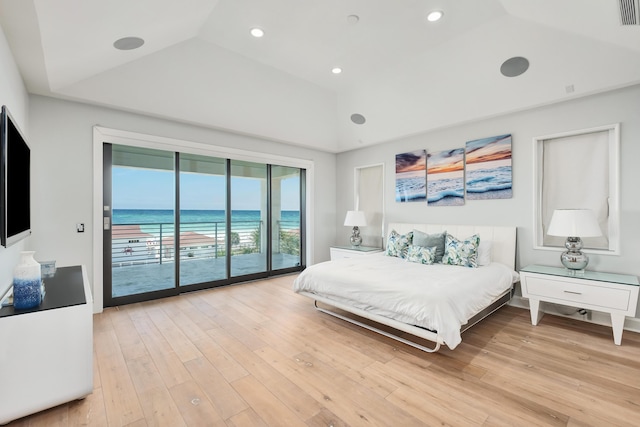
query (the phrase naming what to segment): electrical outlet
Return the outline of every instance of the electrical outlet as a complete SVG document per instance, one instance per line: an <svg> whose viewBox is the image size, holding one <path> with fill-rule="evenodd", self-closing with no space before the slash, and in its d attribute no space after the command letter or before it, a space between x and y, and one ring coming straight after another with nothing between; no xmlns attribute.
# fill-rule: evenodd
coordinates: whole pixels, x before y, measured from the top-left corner
<svg viewBox="0 0 640 427"><path fill-rule="evenodd" d="M78 233L83 233L85 228L84 223L77 223L76 225L76 229Z"/></svg>

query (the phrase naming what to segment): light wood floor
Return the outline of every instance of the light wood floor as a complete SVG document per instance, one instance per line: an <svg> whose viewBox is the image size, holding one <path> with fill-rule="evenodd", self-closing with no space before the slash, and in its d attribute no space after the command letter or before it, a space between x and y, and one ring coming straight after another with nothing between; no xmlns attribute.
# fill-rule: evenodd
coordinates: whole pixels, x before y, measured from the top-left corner
<svg viewBox="0 0 640 427"><path fill-rule="evenodd" d="M640 335L625 331L621 347L613 344L611 329L546 314L538 327L531 326L528 311L507 306L463 334L463 342L454 351L444 348L437 354L427 354L313 310L312 301L291 292L294 275L274 279L184 295L173 298L105 310L94 318L95 389L87 398L12 422L9 426L336 426L605 426L640 426Z"/></svg>

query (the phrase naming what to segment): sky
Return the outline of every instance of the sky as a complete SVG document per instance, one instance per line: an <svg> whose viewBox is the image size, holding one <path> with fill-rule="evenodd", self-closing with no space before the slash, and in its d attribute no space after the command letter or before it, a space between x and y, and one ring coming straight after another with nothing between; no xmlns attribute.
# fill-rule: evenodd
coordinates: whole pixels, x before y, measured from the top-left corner
<svg viewBox="0 0 640 427"><path fill-rule="evenodd" d="M464 169L464 148L459 148L457 149L447 150L427 154L427 160L428 174L461 171Z"/></svg>
<svg viewBox="0 0 640 427"><path fill-rule="evenodd" d="M173 171L168 171L122 167L114 166L112 170L112 199L113 209L173 209L174 187L174 176ZM220 176L188 173L182 173L181 178L181 209L210 210L223 210L225 205L225 184L224 177ZM260 180L245 178L232 178L232 210L260 210ZM282 180L282 210L299 210L299 177Z"/></svg>
<svg viewBox="0 0 640 427"><path fill-rule="evenodd" d="M395 163L396 169L396 173L403 173L420 171L424 171L426 167L426 150L419 150L411 152L397 154Z"/></svg>
<svg viewBox="0 0 640 427"><path fill-rule="evenodd" d="M491 161L506 160L511 159L511 134L503 135L466 142L466 161L467 165L475 163L479 163Z"/></svg>

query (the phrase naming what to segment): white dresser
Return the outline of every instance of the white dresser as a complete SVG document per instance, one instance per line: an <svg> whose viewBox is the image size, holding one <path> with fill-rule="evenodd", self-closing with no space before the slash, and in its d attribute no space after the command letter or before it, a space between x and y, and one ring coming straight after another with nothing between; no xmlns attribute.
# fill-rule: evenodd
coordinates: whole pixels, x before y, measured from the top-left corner
<svg viewBox="0 0 640 427"><path fill-rule="evenodd" d="M358 256L363 256L372 255L384 251L380 248L375 247L359 246L330 246L330 259L333 260L344 258L350 258Z"/></svg>
<svg viewBox="0 0 640 427"><path fill-rule="evenodd" d="M85 397L93 391L93 300L84 266L59 267L53 278L44 278L46 294L40 306L32 309L16 310L12 307L1 307L0 317L0 425L33 413L73 400Z"/></svg>
<svg viewBox="0 0 640 427"><path fill-rule="evenodd" d="M529 299L532 325L537 325L543 314L540 310L540 302L543 301L603 312L610 313L615 345L620 345L626 316L635 317L640 287L637 276L589 271L577 272L563 268L534 265L530 265L520 271L522 296Z"/></svg>

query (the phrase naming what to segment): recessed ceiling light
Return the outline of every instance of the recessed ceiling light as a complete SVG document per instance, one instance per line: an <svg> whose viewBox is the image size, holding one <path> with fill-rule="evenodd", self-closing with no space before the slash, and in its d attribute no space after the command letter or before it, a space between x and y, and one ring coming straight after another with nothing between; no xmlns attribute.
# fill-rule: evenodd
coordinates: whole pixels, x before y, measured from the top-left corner
<svg viewBox="0 0 640 427"><path fill-rule="evenodd" d="M354 24L358 23L360 18L359 17L358 15L353 14L347 16L347 22L350 24Z"/></svg>
<svg viewBox="0 0 640 427"><path fill-rule="evenodd" d="M435 22L439 20L443 17L444 13L442 11L438 10L434 10L427 15L427 20L430 22Z"/></svg>
<svg viewBox="0 0 640 427"><path fill-rule="evenodd" d="M116 49L123 50L129 50L136 49L140 47L144 44L144 39L137 37L124 37L114 42L113 45Z"/></svg>
<svg viewBox="0 0 640 427"><path fill-rule="evenodd" d="M260 38L264 36L264 32L262 29L258 28L252 28L250 31L250 32L253 37Z"/></svg>
<svg viewBox="0 0 640 427"><path fill-rule="evenodd" d="M334 74L338 74L342 73L343 69L339 67L336 67L332 68L331 72Z"/></svg>

